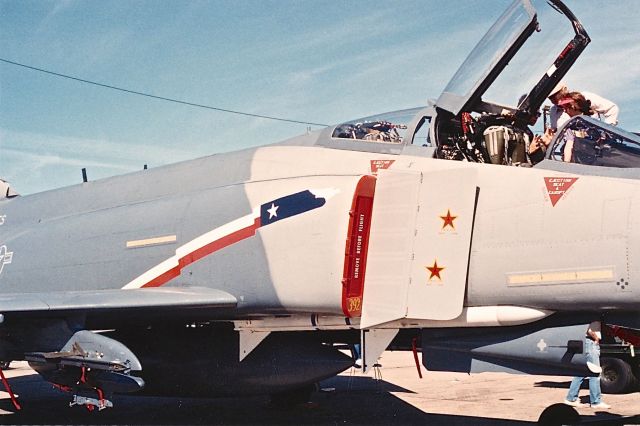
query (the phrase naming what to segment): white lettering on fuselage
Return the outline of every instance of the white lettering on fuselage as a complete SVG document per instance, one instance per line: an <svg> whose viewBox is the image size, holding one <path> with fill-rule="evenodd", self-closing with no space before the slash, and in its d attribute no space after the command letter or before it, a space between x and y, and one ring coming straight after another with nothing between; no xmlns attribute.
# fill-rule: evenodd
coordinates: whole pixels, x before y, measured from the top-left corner
<svg viewBox="0 0 640 426"><path fill-rule="evenodd" d="M362 252L363 246L363 237L362 233L364 232L365 218L365 214L359 214L358 223L358 235L356 239L356 243L355 252L356 256L354 260L354 264L353 277L355 279L359 278L361 260L360 256Z"/></svg>
<svg viewBox="0 0 640 426"><path fill-rule="evenodd" d="M0 247L0 275L2 272L5 264L9 264L12 262L13 252L9 252L6 246L4 245Z"/></svg>
<svg viewBox="0 0 640 426"><path fill-rule="evenodd" d="M354 278L358 278L359 277L360 263L360 258L356 256L354 264L355 265L354 270Z"/></svg>
<svg viewBox="0 0 640 426"><path fill-rule="evenodd" d="M0 215L0 225L3 225L4 224L6 219L6 215Z"/></svg>

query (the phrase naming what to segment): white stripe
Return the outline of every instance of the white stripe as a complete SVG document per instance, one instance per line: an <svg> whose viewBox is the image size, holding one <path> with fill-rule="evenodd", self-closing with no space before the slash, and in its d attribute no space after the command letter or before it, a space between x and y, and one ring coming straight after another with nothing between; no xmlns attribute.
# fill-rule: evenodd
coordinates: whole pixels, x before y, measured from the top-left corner
<svg viewBox="0 0 640 426"><path fill-rule="evenodd" d="M221 226L198 237L190 241L176 249L176 254L150 269L123 286L122 289L135 289L139 288L179 265L179 259L225 236L252 225L260 212L260 208L255 208L252 214L240 218Z"/></svg>
<svg viewBox="0 0 640 426"><path fill-rule="evenodd" d="M192 240L177 248L174 255L134 279L121 288L124 289L135 289L139 288L179 265L179 260L189 254L213 242L242 229L252 226L256 218L260 217L260 207L255 207L251 214L239 218L210 231ZM340 192L340 190L335 188L326 188L322 189L309 190L318 198L322 197L327 200Z"/></svg>
<svg viewBox="0 0 640 426"><path fill-rule="evenodd" d="M157 265L141 275L124 286L122 289L134 289L141 288L145 284L160 276L178 265L178 256L174 256Z"/></svg>
<svg viewBox="0 0 640 426"><path fill-rule="evenodd" d="M211 243L235 232L239 230L253 225L255 218L259 216L260 212L260 208L255 208L252 214L239 218L206 233L188 242L176 250L176 254L179 259Z"/></svg>
<svg viewBox="0 0 640 426"><path fill-rule="evenodd" d="M339 188L325 188L321 189L314 189L308 190L317 198L324 198L326 202L327 201L334 196L340 193L341 192Z"/></svg>

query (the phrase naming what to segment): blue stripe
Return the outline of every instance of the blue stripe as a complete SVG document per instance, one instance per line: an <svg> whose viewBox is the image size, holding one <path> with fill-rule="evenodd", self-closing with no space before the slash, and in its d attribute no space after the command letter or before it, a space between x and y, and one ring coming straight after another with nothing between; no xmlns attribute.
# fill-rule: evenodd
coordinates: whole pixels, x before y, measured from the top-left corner
<svg viewBox="0 0 640 426"><path fill-rule="evenodd" d="M276 199L262 205L260 210L261 226L265 226L274 222L300 214L323 206L326 202L325 198L320 197L318 198L308 190L300 192Z"/></svg>

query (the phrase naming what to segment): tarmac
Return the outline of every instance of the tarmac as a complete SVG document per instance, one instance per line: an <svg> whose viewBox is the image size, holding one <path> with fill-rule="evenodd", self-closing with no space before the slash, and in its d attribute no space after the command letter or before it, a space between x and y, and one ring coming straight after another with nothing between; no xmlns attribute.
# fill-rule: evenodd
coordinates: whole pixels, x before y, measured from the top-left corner
<svg viewBox="0 0 640 426"><path fill-rule="evenodd" d="M353 368L334 378L321 382L320 389L312 394L311 401L286 410L273 408L266 397L218 398L165 398L117 396L113 399L114 408L90 412L82 407L69 407L70 394L55 389L31 370L25 362L14 362L5 374L22 407L22 411L16 411L5 391L0 392L0 424L138 424L277 425L519 425L536 424L541 412L548 406L563 401L569 386L570 377L515 375L500 373L485 373L469 375L463 373L429 372L420 367L424 378L420 378L411 352L385 352L380 361L383 367L366 375ZM611 410L595 411L588 406L588 391L585 387L581 392L581 401L587 405L578 409L583 422L599 424L640 424L640 394L604 395L604 400L612 406Z"/></svg>

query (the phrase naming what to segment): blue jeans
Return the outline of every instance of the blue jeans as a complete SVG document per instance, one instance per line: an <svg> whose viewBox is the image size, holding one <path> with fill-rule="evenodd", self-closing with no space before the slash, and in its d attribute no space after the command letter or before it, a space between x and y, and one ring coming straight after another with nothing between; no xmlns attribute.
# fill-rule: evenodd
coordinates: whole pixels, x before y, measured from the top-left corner
<svg viewBox="0 0 640 426"><path fill-rule="evenodd" d="M599 357L600 359L600 346L594 341L590 339L585 339L585 348L587 361L599 366L600 364ZM600 375L593 377L588 377L590 394L590 404L599 404L601 400ZM574 401L578 398L580 387L585 377L573 377L566 399L569 401Z"/></svg>

